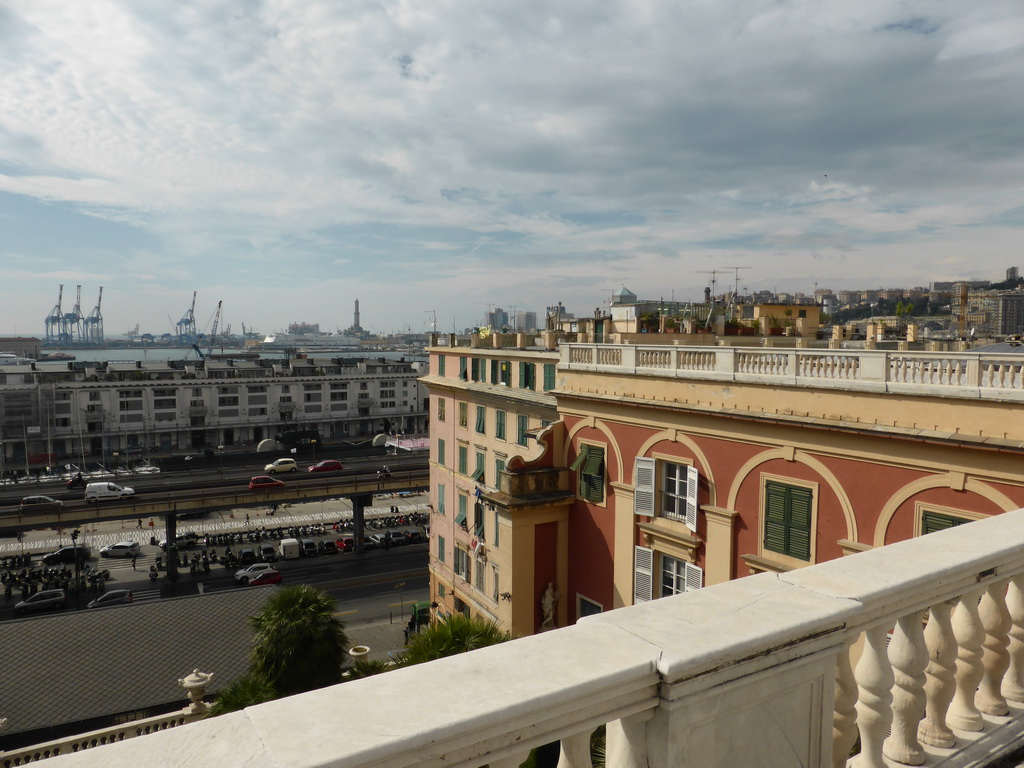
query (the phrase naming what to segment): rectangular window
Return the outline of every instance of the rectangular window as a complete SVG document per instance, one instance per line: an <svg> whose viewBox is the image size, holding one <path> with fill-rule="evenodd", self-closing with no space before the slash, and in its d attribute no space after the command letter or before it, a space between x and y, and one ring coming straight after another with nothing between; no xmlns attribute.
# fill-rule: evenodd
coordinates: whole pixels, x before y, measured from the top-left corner
<svg viewBox="0 0 1024 768"><path fill-rule="evenodd" d="M686 515L687 483L687 467L683 465L664 463L663 470L662 514L667 518L685 523Z"/></svg>
<svg viewBox="0 0 1024 768"><path fill-rule="evenodd" d="M584 444L570 468L577 473L577 492L580 497L588 501L599 503L604 500L604 482L605 472L603 447Z"/></svg>
<svg viewBox="0 0 1024 768"><path fill-rule="evenodd" d="M496 547L500 545L500 518L498 510L496 508L493 513L493 539L492 544Z"/></svg>
<svg viewBox="0 0 1024 768"><path fill-rule="evenodd" d="M490 382L493 384L498 384L500 379L499 378L499 361L493 358L490 362Z"/></svg>
<svg viewBox="0 0 1024 768"><path fill-rule="evenodd" d="M465 428L468 424L468 403L464 402L459 402L459 426Z"/></svg>
<svg viewBox="0 0 1024 768"><path fill-rule="evenodd" d="M499 569L497 564L491 563L492 579L492 589L491 598L493 602L498 603L500 593L499 578Z"/></svg>
<svg viewBox="0 0 1024 768"><path fill-rule="evenodd" d="M485 589L485 568L477 566L476 573L475 587L479 593L484 593Z"/></svg>
<svg viewBox="0 0 1024 768"><path fill-rule="evenodd" d="M456 546L454 550L454 573L468 582L470 581L470 559L469 552L461 547Z"/></svg>
<svg viewBox="0 0 1024 768"><path fill-rule="evenodd" d="M702 588L703 576L703 570L686 561L663 554L659 556L661 560L660 583L660 598Z"/></svg>
<svg viewBox="0 0 1024 768"><path fill-rule="evenodd" d="M486 377L486 365L487 361L477 358L473 358L471 361L471 380L474 382L484 381Z"/></svg>
<svg viewBox="0 0 1024 768"><path fill-rule="evenodd" d="M520 388L534 390L536 387L536 365L533 363L521 362L519 366L519 384Z"/></svg>
<svg viewBox="0 0 1024 768"><path fill-rule="evenodd" d="M446 355L438 355L438 372L439 376L444 377L446 374Z"/></svg>
<svg viewBox="0 0 1024 768"><path fill-rule="evenodd" d="M499 363L500 384L507 386L511 386L512 368L511 361L504 360Z"/></svg>
<svg viewBox="0 0 1024 768"><path fill-rule="evenodd" d="M468 495L460 493L458 496L458 513L455 522L465 528L467 527L468 503Z"/></svg>
<svg viewBox="0 0 1024 768"><path fill-rule="evenodd" d="M922 514L922 520L921 533L926 534L965 524L972 521L965 519L930 511L924 511Z"/></svg>
<svg viewBox="0 0 1024 768"><path fill-rule="evenodd" d="M437 489L437 513L441 515L445 515L445 503L446 489L444 484L438 484Z"/></svg>
<svg viewBox="0 0 1024 768"><path fill-rule="evenodd" d="M482 540L485 538L485 530L484 507L479 501L474 503L474 517L473 524L475 536Z"/></svg>
<svg viewBox="0 0 1024 768"><path fill-rule="evenodd" d="M476 408L476 424L475 429L478 434L485 434L486 428L486 407L479 405Z"/></svg>
<svg viewBox="0 0 1024 768"><path fill-rule="evenodd" d="M468 447L464 445L460 445L458 448L458 461L457 468L458 472L464 475L468 473Z"/></svg>
<svg viewBox="0 0 1024 768"><path fill-rule="evenodd" d="M506 440L506 412L502 410L495 411L495 438L501 440Z"/></svg>
<svg viewBox="0 0 1024 768"><path fill-rule="evenodd" d="M443 536L438 536L437 543L437 556L440 563L445 563L445 540Z"/></svg>
<svg viewBox="0 0 1024 768"><path fill-rule="evenodd" d="M524 446L528 445L527 438L528 416L519 414L521 415L517 415L517 445Z"/></svg>
<svg viewBox="0 0 1024 768"><path fill-rule="evenodd" d="M442 397L437 400L437 418L439 422L444 422L446 414L446 399Z"/></svg>
<svg viewBox="0 0 1024 768"><path fill-rule="evenodd" d="M444 439L439 439L437 445L437 463L442 466L446 465L445 464L445 443Z"/></svg>
<svg viewBox="0 0 1024 768"><path fill-rule="evenodd" d="M468 362L468 358L464 357L460 357L459 360L460 363L459 368L459 378L464 381L468 378L467 372Z"/></svg>
<svg viewBox="0 0 1024 768"><path fill-rule="evenodd" d="M482 451L477 451L475 454L475 469L472 478L475 482L483 484L485 483L485 469L486 453Z"/></svg>
<svg viewBox="0 0 1024 768"><path fill-rule="evenodd" d="M543 387L544 391L549 391L554 389L556 385L556 364L544 364L544 378Z"/></svg>
<svg viewBox="0 0 1024 768"><path fill-rule="evenodd" d="M765 488L766 503L764 529L764 549L798 559L809 561L810 557L812 510L812 491L807 488L768 481Z"/></svg>

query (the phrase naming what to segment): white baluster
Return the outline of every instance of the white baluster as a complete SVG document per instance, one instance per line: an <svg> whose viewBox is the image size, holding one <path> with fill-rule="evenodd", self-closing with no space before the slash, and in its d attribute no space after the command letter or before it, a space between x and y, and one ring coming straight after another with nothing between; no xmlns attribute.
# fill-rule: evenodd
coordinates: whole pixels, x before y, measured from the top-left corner
<svg viewBox="0 0 1024 768"><path fill-rule="evenodd" d="M861 739L861 751L855 764L858 768L885 768L882 747L892 720L891 700L894 677L887 656L886 644L887 634L885 625L866 630L864 648L855 673L859 688L859 696L856 706L858 727Z"/></svg>
<svg viewBox="0 0 1024 768"><path fill-rule="evenodd" d="M1001 693L1001 685L1009 665L1009 655L1007 649L1009 641L1008 635L1011 625L1010 614L1006 607L1005 598L1007 581L1003 580L989 585L979 607L979 614L986 631L982 661L984 672L976 699L976 704L979 710L987 714L1000 716L1008 714L1009 708Z"/></svg>
<svg viewBox="0 0 1024 768"><path fill-rule="evenodd" d="M1024 702L1024 573L1012 579L1007 590L1006 603L1010 613L1011 623L1008 652L1010 660L1008 671L1004 678L1001 689L1003 696L1013 701Z"/></svg>
<svg viewBox="0 0 1024 768"><path fill-rule="evenodd" d="M955 745L955 737L946 724L947 711L955 693L955 666L957 654L957 646L951 623L951 603L943 602L931 608L928 624L924 633L926 645L929 651L929 662L926 669L925 695L926 699L926 717L920 724L918 734L920 740L927 744L938 747L949 748Z"/></svg>
<svg viewBox="0 0 1024 768"><path fill-rule="evenodd" d="M894 678L891 735L884 741L883 752L886 757L908 765L922 765L926 755L917 739L918 726L925 713L924 685L926 680L925 669L929 660L923 633L922 614L914 613L899 618L888 648L888 656L893 669Z"/></svg>
<svg viewBox="0 0 1024 768"><path fill-rule="evenodd" d="M646 768L648 765L646 735L646 723L653 715L653 709L635 715L608 723L606 729L605 765L617 768Z"/></svg>
<svg viewBox="0 0 1024 768"><path fill-rule="evenodd" d="M832 762L833 768L845 768L848 762L851 750L857 738L855 703L857 699L857 687L850 659L850 644L847 644L837 655L836 661L833 723L833 739Z"/></svg>
<svg viewBox="0 0 1024 768"><path fill-rule="evenodd" d="M591 731L586 731L561 738L561 750L557 768L592 768L590 745Z"/></svg>
<svg viewBox="0 0 1024 768"><path fill-rule="evenodd" d="M947 724L954 728L967 731L981 731L985 722L975 705L975 694L984 671L982 663L982 644L986 634L978 613L978 602L983 590L979 589L964 594L953 616L952 625L958 645L958 654L956 668L956 690L953 701L947 713Z"/></svg>

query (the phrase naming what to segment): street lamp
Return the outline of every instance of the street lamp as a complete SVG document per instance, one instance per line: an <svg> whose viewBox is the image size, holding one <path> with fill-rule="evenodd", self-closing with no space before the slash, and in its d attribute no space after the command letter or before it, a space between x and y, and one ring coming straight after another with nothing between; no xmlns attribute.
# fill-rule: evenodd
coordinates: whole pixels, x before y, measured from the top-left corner
<svg viewBox="0 0 1024 768"><path fill-rule="evenodd" d="M74 529L71 533L71 537L74 555L75 575L75 583L76 611L81 609L80 601L81 594L80 573L80 555L77 542L80 534L80 529Z"/></svg>
<svg viewBox="0 0 1024 768"><path fill-rule="evenodd" d="M404 603L402 597L402 590L406 583L407 582L402 581L397 583L394 588L399 591L400 609L400 619L404 620Z"/></svg>

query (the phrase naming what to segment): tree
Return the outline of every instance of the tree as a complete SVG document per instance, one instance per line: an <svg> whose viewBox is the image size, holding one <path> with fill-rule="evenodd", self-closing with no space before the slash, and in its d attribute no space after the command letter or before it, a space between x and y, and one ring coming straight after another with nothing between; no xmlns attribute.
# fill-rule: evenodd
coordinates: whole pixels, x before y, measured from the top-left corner
<svg viewBox="0 0 1024 768"><path fill-rule="evenodd" d="M341 682L343 664L347 657L348 640L342 623L333 615L334 601L327 593L306 585L284 587L267 600L260 612L250 620L256 632L252 661L252 674L265 681L279 697L312 690Z"/></svg>
<svg viewBox="0 0 1024 768"><path fill-rule="evenodd" d="M275 699L275 691L265 681L251 673L232 682L218 693L215 701L209 710L209 716L216 716L236 711L240 711L248 707Z"/></svg>
<svg viewBox="0 0 1024 768"><path fill-rule="evenodd" d="M418 633L410 636L405 653L399 663L404 667L462 653L513 639L513 634L504 630L495 622L477 617L468 617L458 612L440 619Z"/></svg>

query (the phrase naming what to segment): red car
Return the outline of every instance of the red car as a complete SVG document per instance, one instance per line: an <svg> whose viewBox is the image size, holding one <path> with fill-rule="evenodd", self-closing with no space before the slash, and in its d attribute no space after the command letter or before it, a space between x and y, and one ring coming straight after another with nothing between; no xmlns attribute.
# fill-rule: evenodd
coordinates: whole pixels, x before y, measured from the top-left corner
<svg viewBox="0 0 1024 768"><path fill-rule="evenodd" d="M341 537L336 540L336 547L339 552L347 552L355 549L355 541L353 537Z"/></svg>
<svg viewBox="0 0 1024 768"><path fill-rule="evenodd" d="M252 477L248 486L250 490L267 490L286 486L284 482L273 477L264 475Z"/></svg>
<svg viewBox="0 0 1024 768"><path fill-rule="evenodd" d="M307 471L311 473L316 472L330 472L343 470L343 464L337 460L324 460L308 467Z"/></svg>
<svg viewBox="0 0 1024 768"><path fill-rule="evenodd" d="M255 576L248 581L248 584L252 586L260 585L275 584L281 583L282 579L281 572L275 569L269 569Z"/></svg>

